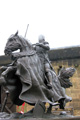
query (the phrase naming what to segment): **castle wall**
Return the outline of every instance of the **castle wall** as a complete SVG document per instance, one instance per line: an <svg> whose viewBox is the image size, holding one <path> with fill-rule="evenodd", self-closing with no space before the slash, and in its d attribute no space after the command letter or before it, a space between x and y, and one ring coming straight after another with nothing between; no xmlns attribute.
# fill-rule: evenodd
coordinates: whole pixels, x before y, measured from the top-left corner
<svg viewBox="0 0 80 120"><path fill-rule="evenodd" d="M62 67L67 67L65 68L69 67L73 67L76 68L76 72L75 73L71 79L71 81L73 84L73 86L69 88L66 89L66 94L71 97L72 97L72 102L67 103L66 106L67 107L70 109L70 107L73 108L74 114L75 115L80 115L80 59L73 59L69 60L65 60L57 61L53 61L52 64L57 74L59 69L62 65Z"/></svg>

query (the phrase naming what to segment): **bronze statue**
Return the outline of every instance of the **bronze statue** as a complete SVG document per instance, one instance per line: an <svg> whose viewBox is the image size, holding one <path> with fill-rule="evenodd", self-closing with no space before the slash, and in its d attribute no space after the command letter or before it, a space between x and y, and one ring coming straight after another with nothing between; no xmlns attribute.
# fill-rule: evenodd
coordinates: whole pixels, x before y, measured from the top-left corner
<svg viewBox="0 0 80 120"><path fill-rule="evenodd" d="M24 101L25 102L31 105L36 105L39 101L45 104L46 102L50 104L51 107L57 105L59 105L61 109L64 109L65 106L64 105L65 101L67 98L63 91L62 87L65 87L66 88L71 86L71 83L69 79L70 76L71 78L75 71L75 69L71 68L67 69L64 70L69 72L68 73L66 71L65 73L63 69L60 73L59 76L57 76L50 62L48 57L47 52L50 48L48 42L46 42L44 37L42 35L42 38L39 38L39 43L34 45L36 46L35 47L27 40L21 36L18 35L18 31L16 34L10 36L6 44L5 51L4 49L5 55L10 55L13 61L10 65L9 65L0 69L0 84L5 86L10 92L10 97L13 103L17 105L21 105ZM20 51L21 52L14 53L12 52L19 49ZM67 85L61 81L64 81L66 78L67 84ZM66 72L67 74L66 76ZM63 85L61 84L63 83ZM59 103L56 103L57 102Z"/></svg>

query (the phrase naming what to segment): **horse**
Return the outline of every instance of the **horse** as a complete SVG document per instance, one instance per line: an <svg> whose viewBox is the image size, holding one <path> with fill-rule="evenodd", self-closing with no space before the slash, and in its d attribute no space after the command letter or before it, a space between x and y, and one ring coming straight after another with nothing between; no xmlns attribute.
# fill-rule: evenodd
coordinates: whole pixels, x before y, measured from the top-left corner
<svg viewBox="0 0 80 120"><path fill-rule="evenodd" d="M64 103L63 105L65 98L66 100L66 96L63 90L61 85L63 80L63 79L67 78L68 80L68 87L72 86L71 85L71 83L68 78L72 76L73 75L75 70L71 68L67 70L68 72L68 77L63 77L64 75L65 73L63 71L65 70L62 70L58 77L52 70L53 82L52 89L48 89L47 85L45 83L46 80L43 68L42 66L43 66L36 52L33 47L33 46L30 41L21 36L18 35L18 32L9 37L7 42L6 45L4 52L5 52L5 55L11 56L11 58L13 61L8 67L0 69L0 81L4 80L3 81L2 84L6 86L9 89L10 93L11 100L12 100L14 104L19 105L20 105L24 102L25 102L31 105L35 105L39 100L43 103L49 103L50 105L50 111L52 107L52 106L59 105L61 109L64 109ZM19 48L20 52L18 52L14 53L14 51L18 50ZM63 83L63 87L65 86ZM65 88L67 88L66 86ZM56 103L57 102L59 103Z"/></svg>

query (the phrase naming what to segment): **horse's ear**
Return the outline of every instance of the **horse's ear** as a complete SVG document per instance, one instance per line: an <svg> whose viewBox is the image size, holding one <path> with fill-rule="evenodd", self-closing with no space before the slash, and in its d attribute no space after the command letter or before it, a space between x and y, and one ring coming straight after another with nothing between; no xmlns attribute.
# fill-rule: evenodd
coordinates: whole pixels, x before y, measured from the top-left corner
<svg viewBox="0 0 80 120"><path fill-rule="evenodd" d="M18 34L18 30L15 34L16 37Z"/></svg>

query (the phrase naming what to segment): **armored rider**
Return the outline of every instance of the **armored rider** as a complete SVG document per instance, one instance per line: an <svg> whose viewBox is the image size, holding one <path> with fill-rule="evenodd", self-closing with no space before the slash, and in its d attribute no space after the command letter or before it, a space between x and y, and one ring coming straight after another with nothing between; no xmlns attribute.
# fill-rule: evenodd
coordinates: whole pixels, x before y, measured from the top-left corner
<svg viewBox="0 0 80 120"><path fill-rule="evenodd" d="M52 88L52 73L50 72L52 68L53 69L49 60L48 53L49 49L50 51L49 43L45 41L45 37L42 35L40 35L38 41L39 42L35 44L35 48L39 57L44 68L43 67L47 81L47 84L48 88Z"/></svg>

